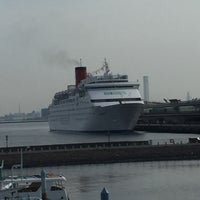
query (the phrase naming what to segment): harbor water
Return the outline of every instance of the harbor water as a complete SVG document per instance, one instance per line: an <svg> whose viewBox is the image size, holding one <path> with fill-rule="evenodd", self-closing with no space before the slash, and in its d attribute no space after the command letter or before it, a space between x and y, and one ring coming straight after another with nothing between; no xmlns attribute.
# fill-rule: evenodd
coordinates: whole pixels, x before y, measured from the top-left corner
<svg viewBox="0 0 200 200"><path fill-rule="evenodd" d="M99 200L101 191L105 186L109 192L110 199L115 200L153 200L157 199L166 200L170 199L181 200L195 200L199 199L200 193L200 161L196 160L189 161L173 161L126 163L81 165L71 166L45 167L44 169L48 172L63 174L68 179L66 184L71 200ZM46 122L35 123L16 123L0 124L0 147L11 146L25 146L45 144L53 144L74 143L107 141L142 140L151 140L155 143L163 143L171 139L178 141L186 142L189 137L198 137L198 134L153 133L142 132L138 132L126 134L113 134L107 133L103 134L87 133L75 133L49 132L48 125ZM41 168L27 168L22 172L26 175L40 173ZM6 176L11 174L10 170L4 170L2 175ZM16 169L15 172L16 174L21 172Z"/></svg>

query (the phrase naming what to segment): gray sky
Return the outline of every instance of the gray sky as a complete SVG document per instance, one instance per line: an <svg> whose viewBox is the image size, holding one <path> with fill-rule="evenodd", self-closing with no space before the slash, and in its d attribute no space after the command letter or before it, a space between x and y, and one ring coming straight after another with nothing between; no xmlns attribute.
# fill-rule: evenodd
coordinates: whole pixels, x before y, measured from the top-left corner
<svg viewBox="0 0 200 200"><path fill-rule="evenodd" d="M65 89L67 85L74 83L74 67L81 57L83 64L87 66L89 71L94 71L102 66L103 61L105 56L113 73L128 74L130 80L140 80L142 94L142 77L148 74L150 85L150 100L161 100L165 98L174 98L185 99L188 90L193 98L200 97L199 83L200 65L200 11L200 1L196 0L94 0L15 0L0 0L0 90L1 94L0 107L0 115L18 111L19 103L23 112L29 112L33 110L38 110L49 105L54 93Z"/></svg>

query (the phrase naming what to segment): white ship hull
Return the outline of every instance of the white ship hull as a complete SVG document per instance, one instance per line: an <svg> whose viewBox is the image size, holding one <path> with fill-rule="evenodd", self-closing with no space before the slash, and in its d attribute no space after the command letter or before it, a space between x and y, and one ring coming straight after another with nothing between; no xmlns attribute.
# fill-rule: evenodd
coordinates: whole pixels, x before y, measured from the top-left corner
<svg viewBox="0 0 200 200"><path fill-rule="evenodd" d="M49 117L49 122L50 130L53 131L68 131L91 132L116 132L133 131L136 123L141 112L143 105L144 104L138 103L131 103L129 104L120 104L104 107L91 107L86 111L85 109L83 113L80 111L82 110L78 111L78 110L71 113L65 117L58 117L52 121ZM59 115L62 116L64 115Z"/></svg>

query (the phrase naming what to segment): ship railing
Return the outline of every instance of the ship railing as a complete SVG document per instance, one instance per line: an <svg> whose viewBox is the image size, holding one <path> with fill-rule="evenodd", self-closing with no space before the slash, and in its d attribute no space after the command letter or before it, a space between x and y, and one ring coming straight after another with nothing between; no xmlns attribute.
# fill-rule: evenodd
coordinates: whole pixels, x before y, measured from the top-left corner
<svg viewBox="0 0 200 200"><path fill-rule="evenodd" d="M116 75L108 74L110 75L99 76L95 76L89 75L87 78L87 79L81 81L81 84L85 84L93 82L98 82L102 80L111 80L109 81L114 80L128 80L128 75L122 75L118 74Z"/></svg>
<svg viewBox="0 0 200 200"><path fill-rule="evenodd" d="M80 143L64 144L46 145L28 146L10 147L0 147L0 153L15 153L23 151L23 152L40 151L55 151L70 150L89 149L96 148L115 147L121 147L145 145L149 145L149 141L122 141L120 142L105 142L87 143Z"/></svg>

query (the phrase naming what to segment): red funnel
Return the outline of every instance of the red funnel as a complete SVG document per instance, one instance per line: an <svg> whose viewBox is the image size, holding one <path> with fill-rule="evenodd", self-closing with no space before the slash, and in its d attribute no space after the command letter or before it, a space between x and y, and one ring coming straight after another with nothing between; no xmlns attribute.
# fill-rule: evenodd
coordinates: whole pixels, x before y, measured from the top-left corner
<svg viewBox="0 0 200 200"><path fill-rule="evenodd" d="M87 72L86 67L76 67L75 70L76 82L76 86L78 86L78 85L81 81L82 80L86 79L87 75Z"/></svg>

